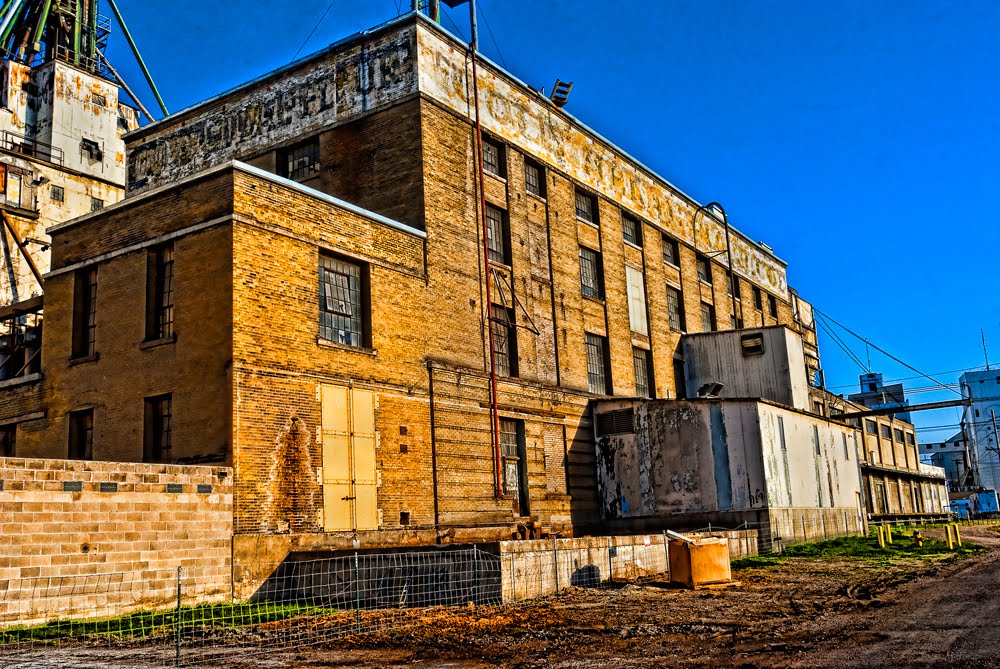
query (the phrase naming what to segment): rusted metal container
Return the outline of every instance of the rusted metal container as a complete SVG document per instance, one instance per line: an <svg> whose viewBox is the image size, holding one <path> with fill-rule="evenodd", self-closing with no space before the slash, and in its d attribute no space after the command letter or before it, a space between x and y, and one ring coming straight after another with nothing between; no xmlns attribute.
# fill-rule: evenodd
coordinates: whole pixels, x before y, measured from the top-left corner
<svg viewBox="0 0 1000 669"><path fill-rule="evenodd" d="M718 538L693 538L689 541L673 540L669 544L670 580L674 583L679 583L693 589L705 586L730 583L732 579L728 544L727 540Z"/></svg>

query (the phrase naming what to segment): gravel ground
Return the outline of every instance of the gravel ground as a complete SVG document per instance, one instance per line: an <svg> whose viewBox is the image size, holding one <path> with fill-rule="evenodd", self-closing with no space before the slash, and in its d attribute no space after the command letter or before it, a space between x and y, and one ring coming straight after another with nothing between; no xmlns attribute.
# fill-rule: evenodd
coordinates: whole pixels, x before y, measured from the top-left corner
<svg viewBox="0 0 1000 669"><path fill-rule="evenodd" d="M986 553L958 562L923 559L902 561L889 565L867 561L795 558L774 567L736 571L739 584L724 589L692 591L674 589L659 581L600 591L576 588L525 605L505 609L416 611L408 614L412 624L390 631L347 639L328 646L281 653L277 648L231 648L200 657L199 666L244 668L393 667L475 668L580 667L818 667L1000 667L1000 657L994 652L1000 642L1000 535L993 527L963 527L964 537L990 548ZM82 669L127 666L138 668L172 666L172 652L166 648L100 649L66 646L15 659L0 655L0 667L52 667ZM197 659L186 649L186 660Z"/></svg>

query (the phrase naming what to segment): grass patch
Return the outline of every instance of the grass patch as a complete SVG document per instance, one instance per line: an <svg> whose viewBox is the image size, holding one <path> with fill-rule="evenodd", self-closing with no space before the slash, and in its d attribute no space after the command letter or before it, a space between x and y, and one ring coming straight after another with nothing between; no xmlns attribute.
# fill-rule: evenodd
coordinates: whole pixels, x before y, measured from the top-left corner
<svg viewBox="0 0 1000 669"><path fill-rule="evenodd" d="M986 548L969 542L964 542L962 547L949 550L946 541L924 537L923 546L917 547L912 540L912 530L902 531L897 530L893 534L893 543L881 548L874 534L866 536L857 535L840 537L822 541L788 545L781 554L754 556L733 560L732 565L733 569L756 568L764 568L786 563L795 558L829 559L834 558L847 558L878 562L892 562L896 560L912 558L923 558L947 556L947 560L956 560L983 552Z"/></svg>
<svg viewBox="0 0 1000 669"><path fill-rule="evenodd" d="M0 645L28 642L54 642L62 640L99 637L104 638L139 639L174 635L178 626L184 634L202 628L222 629L243 627L285 620L306 615L329 615L339 612L335 609L296 604L285 604L270 602L256 602L239 604L208 604L165 611L146 611L113 618L94 620L59 620L40 625L0 629Z"/></svg>

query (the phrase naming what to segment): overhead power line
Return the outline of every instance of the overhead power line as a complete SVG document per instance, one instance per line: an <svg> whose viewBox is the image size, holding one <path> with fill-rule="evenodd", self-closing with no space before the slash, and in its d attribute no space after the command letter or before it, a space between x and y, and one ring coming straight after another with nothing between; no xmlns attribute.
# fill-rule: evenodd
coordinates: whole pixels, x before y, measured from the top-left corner
<svg viewBox="0 0 1000 669"><path fill-rule="evenodd" d="M872 348L921 376L926 378L938 385L951 391L960 396L962 396L960 392L949 387L935 378L928 375L893 355L884 349L870 342L867 338L863 337L827 315L814 306L814 312L821 316L824 320L828 320Z"/></svg>
<svg viewBox="0 0 1000 669"><path fill-rule="evenodd" d="M291 60L295 61L306 45L313 36L334 5L337 0L331 0L326 10L296 52Z"/></svg>

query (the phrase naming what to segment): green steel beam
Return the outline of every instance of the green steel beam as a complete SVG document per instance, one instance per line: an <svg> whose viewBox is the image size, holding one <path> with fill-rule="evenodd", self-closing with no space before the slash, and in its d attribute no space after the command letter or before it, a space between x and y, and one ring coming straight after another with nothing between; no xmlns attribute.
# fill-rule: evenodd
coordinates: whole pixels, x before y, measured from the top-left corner
<svg viewBox="0 0 1000 669"><path fill-rule="evenodd" d="M118 22L122 29L124 34L143 73L149 86L152 91L163 114L168 115L169 113L144 62L134 41L114 0L108 0L108 1Z"/></svg>
<svg viewBox="0 0 1000 669"><path fill-rule="evenodd" d="M96 44L97 34L98 0L89 0L88 7L87 27L88 35L87 53L89 60L93 63L96 69L96 56L97 48Z"/></svg>
<svg viewBox="0 0 1000 669"><path fill-rule="evenodd" d="M45 28L51 8L52 0L46 0L38 20L34 36L33 42L35 46L35 52L40 51L40 45L43 38Z"/></svg>
<svg viewBox="0 0 1000 669"><path fill-rule="evenodd" d="M73 30L73 52L74 63L78 65L82 46L82 35L81 26L83 19L82 12L83 0L76 0L76 12Z"/></svg>

